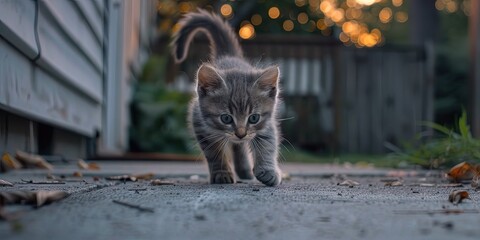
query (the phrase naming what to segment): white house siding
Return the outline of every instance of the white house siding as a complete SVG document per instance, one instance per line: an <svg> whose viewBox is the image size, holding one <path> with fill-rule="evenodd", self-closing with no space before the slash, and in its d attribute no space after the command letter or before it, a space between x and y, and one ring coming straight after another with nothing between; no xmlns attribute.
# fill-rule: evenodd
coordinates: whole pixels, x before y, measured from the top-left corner
<svg viewBox="0 0 480 240"><path fill-rule="evenodd" d="M155 6L153 0L23 0L0 0L0 108L3 112L0 116L0 151L22 149L36 152L35 144L37 123L45 124L67 133L55 135L68 137L59 137L57 141L65 140L62 144L54 144L52 154L65 154L57 145L65 145L65 141L75 135L79 138L93 138L100 133L99 151L121 153L127 149L130 90L131 82L136 73L132 73L130 65L141 65L140 61L147 55L145 42L150 42ZM17 116L27 121L27 125L18 121L26 131L10 131L15 123L9 124L7 115ZM63 147L71 152L82 152L71 150L85 148L84 141L71 140L72 145ZM25 142L30 143L18 145L13 142ZM140 34L141 30L151 32ZM29 141L21 141L22 137Z"/></svg>

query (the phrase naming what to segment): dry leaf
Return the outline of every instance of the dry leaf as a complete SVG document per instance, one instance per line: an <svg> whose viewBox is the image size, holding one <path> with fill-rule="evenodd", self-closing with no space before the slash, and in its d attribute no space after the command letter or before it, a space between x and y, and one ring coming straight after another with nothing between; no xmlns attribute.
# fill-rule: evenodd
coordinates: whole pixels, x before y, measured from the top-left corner
<svg viewBox="0 0 480 240"><path fill-rule="evenodd" d="M80 169L85 170L89 169L88 168L88 165L84 160L80 159L77 161L77 165Z"/></svg>
<svg viewBox="0 0 480 240"><path fill-rule="evenodd" d="M83 174L81 172L75 171L73 174L74 177L83 177Z"/></svg>
<svg viewBox="0 0 480 240"><path fill-rule="evenodd" d="M447 174L449 178L456 182L459 182L463 180L471 180L474 175L476 171L475 167L474 167L470 164L466 162L463 162L458 164L451 168L449 172Z"/></svg>
<svg viewBox="0 0 480 240"><path fill-rule="evenodd" d="M128 181L147 180L151 179L155 176L154 175L153 173L146 173L146 174L128 175L122 175L106 177L107 180L113 180Z"/></svg>
<svg viewBox="0 0 480 240"><path fill-rule="evenodd" d="M39 207L45 204L60 200L68 196L68 193L63 191L36 191L38 192L30 191L11 191L7 192L0 192L0 206L8 204L23 203L37 205L35 206Z"/></svg>
<svg viewBox="0 0 480 240"><path fill-rule="evenodd" d="M23 167L21 163L19 162L8 153L4 153L2 156L1 160L0 167L2 170L5 169L5 171L11 169L20 169Z"/></svg>
<svg viewBox="0 0 480 240"><path fill-rule="evenodd" d="M18 160L26 165L31 165L40 168L51 170L53 170L53 166L50 163L46 162L44 158L40 156L32 154L31 154L17 150L16 153L16 157Z"/></svg>
<svg viewBox="0 0 480 240"><path fill-rule="evenodd" d="M130 176L138 180L149 180L153 178L154 177L154 173L147 173L143 174L132 175Z"/></svg>
<svg viewBox="0 0 480 240"><path fill-rule="evenodd" d="M291 180L291 177L289 173L287 172L282 172L282 180L287 180L287 181Z"/></svg>
<svg viewBox="0 0 480 240"><path fill-rule="evenodd" d="M162 185L174 185L174 183L170 181L164 181L159 179L155 179L151 181L151 185L157 186Z"/></svg>
<svg viewBox="0 0 480 240"><path fill-rule="evenodd" d="M88 169L91 170L100 170L100 166L96 163L94 162L90 162L92 163L88 163Z"/></svg>
<svg viewBox="0 0 480 240"><path fill-rule="evenodd" d="M40 191L36 192L36 206L39 207L47 203L49 203L57 201L62 199L69 195L67 194L69 193L62 191Z"/></svg>
<svg viewBox="0 0 480 240"><path fill-rule="evenodd" d="M385 186L393 186L391 187L396 186L403 186L403 181L401 181L398 180L396 181L387 182L386 181Z"/></svg>
<svg viewBox="0 0 480 240"><path fill-rule="evenodd" d="M13 186L13 184L7 181L0 179L0 186Z"/></svg>
<svg viewBox="0 0 480 240"><path fill-rule="evenodd" d="M84 160L80 159L77 161L77 165L80 169L87 170L100 170L100 168L98 164L93 162L91 163L86 163Z"/></svg>
<svg viewBox="0 0 480 240"><path fill-rule="evenodd" d="M336 185L344 186L348 186L351 187L355 186L360 185L358 182L348 179Z"/></svg>
<svg viewBox="0 0 480 240"><path fill-rule="evenodd" d="M456 204L460 203L465 199L470 199L469 194L467 191L463 190L455 190L457 191L453 191L449 196L449 201L456 205Z"/></svg>

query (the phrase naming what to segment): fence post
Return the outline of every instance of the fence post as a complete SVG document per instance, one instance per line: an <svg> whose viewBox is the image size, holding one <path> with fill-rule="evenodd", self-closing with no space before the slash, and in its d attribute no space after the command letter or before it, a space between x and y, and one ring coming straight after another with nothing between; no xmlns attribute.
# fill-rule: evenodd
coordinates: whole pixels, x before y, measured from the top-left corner
<svg viewBox="0 0 480 240"><path fill-rule="evenodd" d="M480 1L471 1L471 13L469 21L470 53L470 66L469 93L469 102L471 126L472 133L474 137L480 137Z"/></svg>

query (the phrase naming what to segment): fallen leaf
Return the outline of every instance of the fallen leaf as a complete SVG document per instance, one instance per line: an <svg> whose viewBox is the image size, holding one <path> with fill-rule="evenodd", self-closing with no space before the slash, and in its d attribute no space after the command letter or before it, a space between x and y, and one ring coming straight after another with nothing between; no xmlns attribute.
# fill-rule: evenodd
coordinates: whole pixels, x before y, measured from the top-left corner
<svg viewBox="0 0 480 240"><path fill-rule="evenodd" d="M456 191L452 191L452 192L449 196L449 201L456 205L456 204L460 203L465 199L470 199L469 194L467 191L463 190L454 190Z"/></svg>
<svg viewBox="0 0 480 240"><path fill-rule="evenodd" d="M81 172L75 171L73 174L74 177L83 177L83 174Z"/></svg>
<svg viewBox="0 0 480 240"><path fill-rule="evenodd" d="M386 181L385 186L393 186L391 187L398 186L403 186L403 181L402 181L396 180L398 181L387 182Z"/></svg>
<svg viewBox="0 0 480 240"><path fill-rule="evenodd" d="M289 173L287 172L282 172L282 180L286 180L287 181L291 180L291 177Z"/></svg>
<svg viewBox="0 0 480 240"><path fill-rule="evenodd" d="M37 207L39 207L47 203L55 202L64 198L68 195L68 193L63 191L39 191L37 192L36 193L36 203Z"/></svg>
<svg viewBox="0 0 480 240"><path fill-rule="evenodd" d="M53 170L53 166L49 163L42 157L38 155L31 154L21 151L17 150L16 153L16 158L21 162L26 165L29 165L44 169Z"/></svg>
<svg viewBox="0 0 480 240"><path fill-rule="evenodd" d="M151 185L157 186L162 185L174 185L174 183L170 181L166 181L158 179L155 179L151 181Z"/></svg>
<svg viewBox="0 0 480 240"><path fill-rule="evenodd" d="M200 176L198 175L192 175L188 178L191 180L194 180L195 181L200 179Z"/></svg>
<svg viewBox="0 0 480 240"><path fill-rule="evenodd" d="M94 162L90 162L92 163L88 163L88 169L91 170L100 170L100 166L96 163Z"/></svg>
<svg viewBox="0 0 480 240"><path fill-rule="evenodd" d="M346 180L345 180L337 185L342 186L347 186L351 187L355 186L360 185L358 182L348 179Z"/></svg>
<svg viewBox="0 0 480 240"><path fill-rule="evenodd" d="M106 177L107 180L113 180L128 181L147 180L151 179L155 176L154 175L153 173L145 173L145 174L127 175L122 175Z"/></svg>
<svg viewBox="0 0 480 240"><path fill-rule="evenodd" d="M28 204L32 204L39 207L45 204L57 201L64 198L68 196L68 193L63 191L10 191L6 192L0 192L0 206L8 204L24 203Z"/></svg>
<svg viewBox="0 0 480 240"><path fill-rule="evenodd" d="M78 167L83 170L87 170L88 169L88 165L84 160L80 159L78 159L77 164Z"/></svg>
<svg viewBox="0 0 480 240"><path fill-rule="evenodd" d="M98 164L93 162L91 163L86 163L84 160L80 159L77 161L77 165L80 169L85 170L100 170L100 168Z"/></svg>
<svg viewBox="0 0 480 240"><path fill-rule="evenodd" d="M13 186L13 184L7 181L0 179L0 186Z"/></svg>
<svg viewBox="0 0 480 240"><path fill-rule="evenodd" d="M0 168L2 171L6 171L12 169L20 169L23 167L21 163L19 162L8 153L4 153L2 156L0 164Z"/></svg>
<svg viewBox="0 0 480 240"><path fill-rule="evenodd" d="M143 174L139 174L130 176L133 177L137 179L138 180L149 180L153 178L154 177L154 173L147 173Z"/></svg>
<svg viewBox="0 0 480 240"><path fill-rule="evenodd" d="M474 167L470 164L466 162L463 162L458 164L451 168L449 172L447 174L448 177L455 182L459 182L463 180L471 180L474 175L476 171L475 167Z"/></svg>

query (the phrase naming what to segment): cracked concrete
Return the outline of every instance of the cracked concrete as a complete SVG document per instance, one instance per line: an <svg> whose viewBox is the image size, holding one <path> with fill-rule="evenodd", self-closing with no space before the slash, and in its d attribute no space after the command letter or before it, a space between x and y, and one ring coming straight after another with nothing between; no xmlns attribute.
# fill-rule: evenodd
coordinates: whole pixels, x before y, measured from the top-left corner
<svg viewBox="0 0 480 240"><path fill-rule="evenodd" d="M202 165L195 163L139 163L103 162L101 172L83 172L86 182L69 182L64 185L46 185L16 184L13 188L1 187L0 191L16 189L63 189L72 193L67 199L37 209L21 206L13 206L6 210L24 211L16 222L0 222L1 239L202 239L477 239L479 235L480 207L476 201L468 200L456 206L447 201L450 191L461 189L468 190L473 200L480 200L480 194L468 185L460 187L422 187L418 183L440 183L444 181L437 172L393 172L395 176L403 175L404 186L388 187L381 181L392 177L392 172L378 169L348 169L336 166L314 165L291 165L284 167L293 176L278 187L266 187L255 181L242 182L232 185L209 185ZM125 182L93 181L93 175L124 174L129 170L138 173L141 168L175 183L174 185L151 186L149 181ZM21 178L44 180L45 172L35 170L12 172L0 176L3 179L16 182ZM155 209L153 213L145 212L113 203L115 199ZM361 185L352 187L336 185L345 177L358 181ZM55 174L70 174L77 169L73 166L57 167ZM434 213L445 209L466 211L458 214Z"/></svg>

